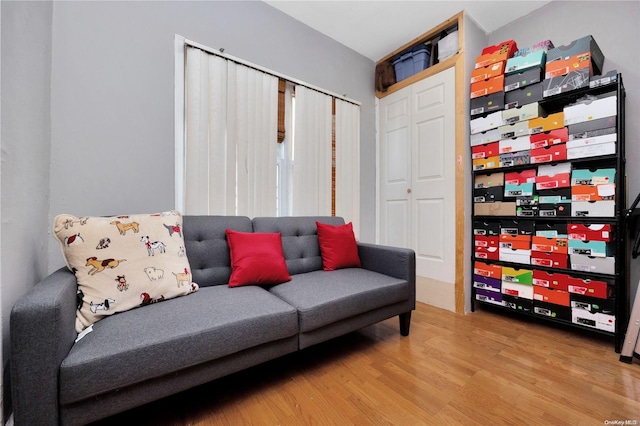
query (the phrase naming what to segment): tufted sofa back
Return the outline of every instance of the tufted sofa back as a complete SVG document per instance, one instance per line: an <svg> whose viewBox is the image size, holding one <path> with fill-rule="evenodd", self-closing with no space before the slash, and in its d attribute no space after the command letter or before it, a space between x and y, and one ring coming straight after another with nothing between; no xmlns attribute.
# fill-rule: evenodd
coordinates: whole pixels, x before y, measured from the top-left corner
<svg viewBox="0 0 640 426"><path fill-rule="evenodd" d="M230 255L225 233L226 229L230 229L243 232L253 232L252 223L248 217L234 216L192 216L184 215L183 220L183 231L185 243L185 249L192 272L193 281L202 287L228 284L231 273Z"/></svg>
<svg viewBox="0 0 640 426"><path fill-rule="evenodd" d="M281 233L284 255L290 275L298 274L322 269L322 260L318 243L316 221L333 225L340 225L344 224L344 219L340 217L323 216L315 217L306 216L304 217L260 217L252 219L254 232Z"/></svg>
<svg viewBox="0 0 640 426"><path fill-rule="evenodd" d="M317 236L316 221L333 225L344 225L344 218L327 216L311 217L261 217L251 220L247 217L239 216L194 216L184 215L183 220L183 231L185 243L185 250L188 257L194 281L202 287L228 284L231 273L230 255L225 233L226 229L230 229L242 232L254 232L281 233L284 253L289 273L293 275L322 269L322 263Z"/></svg>

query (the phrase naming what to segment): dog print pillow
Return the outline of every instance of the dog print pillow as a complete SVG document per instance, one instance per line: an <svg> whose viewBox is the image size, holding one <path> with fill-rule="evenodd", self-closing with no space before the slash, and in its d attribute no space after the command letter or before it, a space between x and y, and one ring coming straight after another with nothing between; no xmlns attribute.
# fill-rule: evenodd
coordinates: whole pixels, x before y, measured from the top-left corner
<svg viewBox="0 0 640 426"><path fill-rule="evenodd" d="M77 217L66 214L57 216L54 221L54 234L60 244L67 266L76 276L78 282L76 332L80 332L103 317L190 293L197 290L199 286L191 281L191 270L186 256L182 230L182 216L176 210L164 213L127 215L110 217Z"/></svg>

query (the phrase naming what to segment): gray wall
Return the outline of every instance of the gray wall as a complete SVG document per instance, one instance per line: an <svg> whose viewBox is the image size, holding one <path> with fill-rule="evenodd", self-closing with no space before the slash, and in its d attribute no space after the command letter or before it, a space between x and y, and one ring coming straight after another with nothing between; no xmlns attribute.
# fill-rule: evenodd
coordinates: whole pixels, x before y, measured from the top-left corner
<svg viewBox="0 0 640 426"><path fill-rule="evenodd" d="M2 306L2 359L6 363L8 359L8 334L10 310L16 300L47 273L49 206L50 106L52 3L21 2L17 3L1 1L1 100L2 104L1 123L1 190L2 195L1 222L1 264L0 287ZM8 382L3 382L6 394Z"/></svg>
<svg viewBox="0 0 640 426"><path fill-rule="evenodd" d="M640 42L640 1L560 1L556 0L524 17L489 34L489 45L513 38L521 48L549 39L556 45L565 45L576 39L588 34L592 35L605 55L604 72L616 69L622 76L627 95L625 107L626 111L626 154L628 194L630 204L640 191L640 122L640 57L637 46ZM640 259L631 260L631 301L633 301L640 277Z"/></svg>
<svg viewBox="0 0 640 426"><path fill-rule="evenodd" d="M52 118L51 192L51 216L65 212L78 215L98 215L165 210L174 207L174 33L214 48L224 48L227 53L362 102L361 115L361 158L362 240L374 241L375 232L375 128L373 78L373 62L262 2L54 2L52 84L51 104ZM52 240L50 252L50 270L62 265L59 250Z"/></svg>

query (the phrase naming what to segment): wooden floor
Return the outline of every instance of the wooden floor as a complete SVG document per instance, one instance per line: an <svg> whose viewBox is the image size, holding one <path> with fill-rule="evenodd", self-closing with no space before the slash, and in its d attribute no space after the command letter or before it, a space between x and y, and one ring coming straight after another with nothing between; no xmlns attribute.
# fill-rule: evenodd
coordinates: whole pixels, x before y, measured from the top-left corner
<svg viewBox="0 0 640 426"><path fill-rule="evenodd" d="M604 425L619 421L640 425L640 362L636 359L631 365L620 362L611 339L604 336L564 330L548 323L534 322L484 308L463 316L419 303L412 317L410 337L401 337L398 330L398 318L394 318L351 334L102 421L98 425L308 425Z"/></svg>

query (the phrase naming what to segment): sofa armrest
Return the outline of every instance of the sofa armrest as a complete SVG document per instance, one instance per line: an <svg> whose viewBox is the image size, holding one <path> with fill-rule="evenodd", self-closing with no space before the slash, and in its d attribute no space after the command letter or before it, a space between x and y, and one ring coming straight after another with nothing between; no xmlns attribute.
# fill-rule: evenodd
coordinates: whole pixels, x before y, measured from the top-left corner
<svg viewBox="0 0 640 426"><path fill-rule="evenodd" d="M415 309L416 290L416 269L415 252L409 249L366 243L358 242L358 251L362 266L365 269L408 281L411 289L410 299L412 300L412 309Z"/></svg>
<svg viewBox="0 0 640 426"><path fill-rule="evenodd" d="M76 335L75 329L77 284L75 276L66 268L62 268L45 278L19 300L12 309L10 320L10 366L14 419L16 425L57 425L59 421L59 372L61 363L73 346Z"/></svg>

